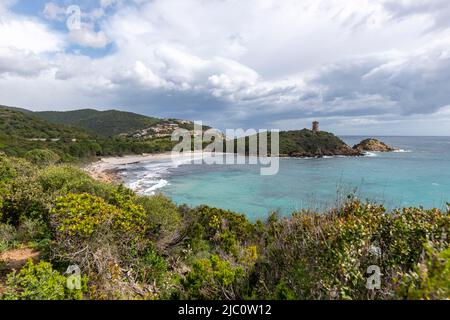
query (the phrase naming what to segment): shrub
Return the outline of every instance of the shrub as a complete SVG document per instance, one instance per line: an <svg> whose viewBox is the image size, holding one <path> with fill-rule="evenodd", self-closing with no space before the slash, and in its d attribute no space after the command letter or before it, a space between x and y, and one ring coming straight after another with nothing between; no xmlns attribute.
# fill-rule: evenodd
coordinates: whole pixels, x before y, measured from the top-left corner
<svg viewBox="0 0 450 320"><path fill-rule="evenodd" d="M9 274L6 283L6 291L2 298L5 300L81 300L83 297L83 292L86 292L87 287L86 286L87 280L84 276L82 279L82 286L81 290L69 290L67 287L67 278L54 269L50 263L42 262L35 264L30 260L20 272L13 271L13 273Z"/></svg>
<svg viewBox="0 0 450 320"><path fill-rule="evenodd" d="M107 229L111 227L113 217L119 215L119 210L115 207L106 203L103 199L87 194L75 195L77 194L70 194L66 196L58 198L54 207L51 212L53 222L56 227L56 232L59 237L71 237L81 239L87 239L102 226L106 224Z"/></svg>
<svg viewBox="0 0 450 320"><path fill-rule="evenodd" d="M134 195L132 191L121 186L119 186L118 190L113 192L110 196L109 202L121 210L118 214L113 216L114 227L122 232L130 233L138 237L145 237L149 228L146 222L146 214L143 207L134 203Z"/></svg>
<svg viewBox="0 0 450 320"><path fill-rule="evenodd" d="M425 255L420 263L411 271L405 274L400 280L401 281L398 295L404 298L413 299L438 300L436 299L446 300L450 300L450 248L440 251L427 244Z"/></svg>
<svg viewBox="0 0 450 320"><path fill-rule="evenodd" d="M106 294L106 298L119 297L129 297L139 292L133 278L134 274L130 268L135 264L135 258L146 248L147 240L144 210L139 206L135 205L129 200L117 195L115 201L120 208L107 202L101 198L87 194L70 194L66 196L58 198L51 213L55 241L51 247L54 258L63 262L75 263L88 273L91 280L97 286L97 295L99 289Z"/></svg>
<svg viewBox="0 0 450 320"><path fill-rule="evenodd" d="M255 225L252 224L242 215L237 214L230 211L207 207L208 206L203 206L187 211L184 215L185 220L187 220L187 234L191 245L194 249L204 240L208 241L216 247L217 251L222 251L237 256L239 251L239 247L254 240L255 230Z"/></svg>
<svg viewBox="0 0 450 320"><path fill-rule="evenodd" d="M207 259L202 259L198 260L193 264L192 271L188 273L186 277L182 282L187 294L186 298L193 299L204 299L208 300L223 299L235 299L237 298L234 287L244 276L244 271L242 267L234 267L227 261L221 259L218 255L214 255Z"/></svg>
<svg viewBox="0 0 450 320"><path fill-rule="evenodd" d="M111 185L105 184L94 180L86 173L76 168L69 166L56 166L54 167L49 167L40 172L37 178L37 180L42 187L44 192L50 195L62 196L71 193L88 193L102 197L107 198L109 194L115 188Z"/></svg>
<svg viewBox="0 0 450 320"><path fill-rule="evenodd" d="M15 241L16 243L17 236L17 232L16 228L10 225L2 224L0 224L0 254L14 246Z"/></svg>
<svg viewBox="0 0 450 320"><path fill-rule="evenodd" d="M27 219L20 224L17 230L17 240L23 243L28 243L34 241L39 241L50 238L48 224L40 220Z"/></svg>
<svg viewBox="0 0 450 320"><path fill-rule="evenodd" d="M46 166L53 165L59 161L60 159L59 155L52 151L47 149L35 149L28 152L23 157L32 163L39 166Z"/></svg>
<svg viewBox="0 0 450 320"><path fill-rule="evenodd" d="M17 227L24 221L28 219L39 219L46 220L48 215L48 211L46 207L47 197L44 193L41 187L33 178L33 177L19 176L5 186L1 201L2 205L0 215L0 222L11 224Z"/></svg>
<svg viewBox="0 0 450 320"><path fill-rule="evenodd" d="M170 241L175 235L181 226L181 217L175 204L168 198L162 195L157 195L149 197L140 197L136 199L136 203L143 207L146 213L146 223L155 235L164 242Z"/></svg>
<svg viewBox="0 0 450 320"><path fill-rule="evenodd" d="M9 220L14 220L13 223L17 224L24 210L27 210L30 204L28 200L34 197L35 186L29 186L30 183L26 180L33 180L34 173L36 172L35 168L25 160L17 158L10 158L1 153L0 154L0 221L5 222ZM22 187L29 187L25 192L22 191ZM24 204L19 198L24 197Z"/></svg>
<svg viewBox="0 0 450 320"><path fill-rule="evenodd" d="M168 265L165 258L159 255L156 250L152 245L150 245L135 258L136 270L138 274L138 279L143 282L149 284L155 283L160 284L168 278Z"/></svg>
<svg viewBox="0 0 450 320"><path fill-rule="evenodd" d="M274 239L264 253L265 258L257 263L256 267L259 281L265 283L257 294L272 297L271 292L276 292L276 287L282 282L282 292L289 292L289 298L293 294L299 299L365 299L369 296L366 287L367 277L366 272L369 265L376 265L380 267L383 274L381 290L376 291L376 298L393 298L395 291L395 280L399 275L412 269L419 260L427 240L441 241L448 246L448 232L450 228L449 216L437 210L409 209L387 213L384 207L370 204L363 204L358 201L351 201L340 210L336 210L328 214L303 213L295 214L292 218L281 221ZM379 252L373 251L373 247L379 247ZM263 288L273 288L269 293Z"/></svg>
<svg viewBox="0 0 450 320"><path fill-rule="evenodd" d="M33 165L23 159L18 158L8 157L1 153L0 154L0 184L10 181L15 178L19 176L26 176L31 177L36 171Z"/></svg>
<svg viewBox="0 0 450 320"><path fill-rule="evenodd" d="M15 177L17 173L12 164L10 160L4 156L0 154L0 183L4 183L10 180Z"/></svg>

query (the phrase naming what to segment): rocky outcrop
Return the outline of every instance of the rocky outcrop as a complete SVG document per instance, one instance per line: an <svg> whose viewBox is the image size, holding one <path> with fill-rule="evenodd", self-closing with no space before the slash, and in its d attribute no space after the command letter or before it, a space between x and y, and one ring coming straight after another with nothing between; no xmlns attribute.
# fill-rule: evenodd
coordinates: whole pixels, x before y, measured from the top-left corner
<svg viewBox="0 0 450 320"><path fill-rule="evenodd" d="M367 151L374 152L390 152L398 150L376 139L367 139L362 141L358 144L353 147L353 149L358 151L361 152Z"/></svg>

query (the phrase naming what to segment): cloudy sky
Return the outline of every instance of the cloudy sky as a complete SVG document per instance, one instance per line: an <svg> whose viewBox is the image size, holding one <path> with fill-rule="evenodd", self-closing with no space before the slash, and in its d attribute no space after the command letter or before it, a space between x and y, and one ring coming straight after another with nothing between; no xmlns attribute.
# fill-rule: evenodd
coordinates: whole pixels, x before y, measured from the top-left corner
<svg viewBox="0 0 450 320"><path fill-rule="evenodd" d="M68 110L81 108L120 109L149 115L199 120L220 128L267 128L290 129L303 128L315 119L319 120L323 129L341 134L402 135L450 135L450 0L139 0L62 0L50 2L46 0L0 0L0 104L23 107L35 110Z"/></svg>

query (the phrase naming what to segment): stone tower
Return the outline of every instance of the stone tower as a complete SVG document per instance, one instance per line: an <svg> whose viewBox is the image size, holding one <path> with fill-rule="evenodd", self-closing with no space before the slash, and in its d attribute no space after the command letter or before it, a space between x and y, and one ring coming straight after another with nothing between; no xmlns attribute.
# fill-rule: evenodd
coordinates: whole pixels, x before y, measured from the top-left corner
<svg viewBox="0 0 450 320"><path fill-rule="evenodd" d="M320 132L319 126L319 122L318 121L314 121L312 125L312 131L316 133Z"/></svg>

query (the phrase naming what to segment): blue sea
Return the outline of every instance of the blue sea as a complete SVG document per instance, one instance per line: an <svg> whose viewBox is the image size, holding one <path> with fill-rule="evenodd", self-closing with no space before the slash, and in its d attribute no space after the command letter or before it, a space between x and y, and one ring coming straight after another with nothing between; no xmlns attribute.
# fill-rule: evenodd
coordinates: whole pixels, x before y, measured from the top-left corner
<svg viewBox="0 0 450 320"><path fill-rule="evenodd" d="M426 208L446 208L446 202L450 202L450 137L375 137L388 144L401 149L399 152L385 153L369 153L363 157L335 157L319 159L280 159L280 170L276 176L260 176L260 166L252 165L221 165L193 164L188 161L174 163L170 160L150 162L130 165L122 173L125 184L143 194L152 194L160 192L172 198L176 203L194 206L205 204L246 214L251 220L264 219L269 213L276 211L285 216L302 209L311 209L324 210L338 205L349 195L353 195L361 199L383 204L390 209L408 206L422 206ZM340 137L351 146L368 137Z"/></svg>

